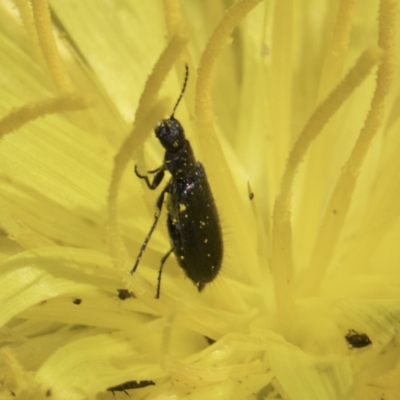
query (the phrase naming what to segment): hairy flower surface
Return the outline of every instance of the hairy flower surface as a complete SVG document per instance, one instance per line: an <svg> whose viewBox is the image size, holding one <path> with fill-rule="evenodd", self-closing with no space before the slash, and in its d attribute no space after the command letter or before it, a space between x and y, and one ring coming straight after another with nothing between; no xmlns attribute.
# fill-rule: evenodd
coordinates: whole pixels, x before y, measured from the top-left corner
<svg viewBox="0 0 400 400"><path fill-rule="evenodd" d="M361 400L400 399L400 117L400 78L396 57L399 53L399 0L274 0L135 1L131 0L1 0L0 5L0 229L0 399L46 399L65 400L126 398L149 399ZM135 164L141 173L161 166L164 151L152 132L158 121L170 116L185 79L185 63L189 68L188 86L175 115L184 128L197 159L203 162L220 217L224 244L224 257L220 273L200 294L171 255L161 275L161 296L155 299L161 258L170 250L165 208L134 275L130 273L152 224L158 195L168 182L167 175L157 191L151 191L134 173Z"/></svg>

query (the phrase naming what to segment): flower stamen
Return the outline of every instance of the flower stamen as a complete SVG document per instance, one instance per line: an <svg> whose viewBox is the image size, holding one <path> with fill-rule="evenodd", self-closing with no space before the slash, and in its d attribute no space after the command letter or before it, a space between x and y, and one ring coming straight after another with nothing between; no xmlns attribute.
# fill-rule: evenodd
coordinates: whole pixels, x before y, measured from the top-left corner
<svg viewBox="0 0 400 400"><path fill-rule="evenodd" d="M37 61L42 62L43 66L45 62L43 56L40 46L31 7L30 4L31 2L24 0L14 0L17 7L24 26L27 38L29 38L29 43L31 47L33 53Z"/></svg>
<svg viewBox="0 0 400 400"><path fill-rule="evenodd" d="M397 2L392 0L382 0L380 4L379 27L379 44L384 51L377 75L377 82L370 109L365 122L350 156L342 170L332 195L319 231L307 274L309 278L307 285L309 291L314 294L318 291L341 233L344 222L348 212L361 168L373 140L383 123L385 114L385 101L393 80L395 65L396 44Z"/></svg>
<svg viewBox="0 0 400 400"><path fill-rule="evenodd" d="M196 88L196 94L195 111L198 120L204 123L212 120L213 115L212 110L211 88L216 61L217 58L228 41L231 34L234 29L240 22L261 0L242 0L230 8L226 13L224 17L211 36L202 55L198 71L198 78Z"/></svg>
<svg viewBox="0 0 400 400"><path fill-rule="evenodd" d="M293 66L293 10L294 6L292 1L277 1L274 6L273 15L273 28L271 40L271 56L270 67L268 70L268 79L269 85L268 89L273 95L273 101L269 102L268 107L268 113L273 116L274 136L277 138L276 149L277 154L275 158L277 163L276 171L282 171L288 148L290 148L290 136L292 120L291 98L292 96L293 76L292 72Z"/></svg>
<svg viewBox="0 0 400 400"><path fill-rule="evenodd" d="M336 82L341 78L351 30L352 26L354 10L356 1L354 0L341 0L338 11L335 25L333 29L332 35L326 55L323 66L319 88L318 100L322 101L335 86Z"/></svg>
<svg viewBox="0 0 400 400"><path fill-rule="evenodd" d="M55 40L52 27L52 24L49 7L47 0L36 0L31 2L37 35L42 52L53 81L57 89L61 93L71 91L72 87L70 79L66 71L57 46Z"/></svg>
<svg viewBox="0 0 400 400"><path fill-rule="evenodd" d="M181 22L182 18L180 8L179 1L175 0L163 0L165 19L167 30L169 39L177 30Z"/></svg>
<svg viewBox="0 0 400 400"><path fill-rule="evenodd" d="M90 101L85 97L78 93L70 92L54 98L51 98L40 101L29 103L13 110L7 115L0 120L0 138L6 134L19 129L24 125L34 120L49 114L53 114L68 111L74 111L84 109L90 107Z"/></svg>
<svg viewBox="0 0 400 400"><path fill-rule="evenodd" d="M299 166L312 142L322 131L327 122L362 82L380 59L381 51L377 46L372 46L361 55L356 64L348 73L343 80L317 108L311 117L294 145L290 154L285 172L282 180L280 192L276 199L273 214L273 224L272 269L275 282L277 309L282 321L289 321L289 316L292 308L293 296L291 285L293 272L292 237L291 221L290 223L291 209L292 185Z"/></svg>

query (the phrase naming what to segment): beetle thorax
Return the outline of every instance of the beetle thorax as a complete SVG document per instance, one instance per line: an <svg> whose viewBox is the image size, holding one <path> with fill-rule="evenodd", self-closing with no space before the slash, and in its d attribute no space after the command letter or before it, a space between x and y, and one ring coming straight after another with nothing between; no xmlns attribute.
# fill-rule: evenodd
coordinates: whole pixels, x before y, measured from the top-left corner
<svg viewBox="0 0 400 400"><path fill-rule="evenodd" d="M164 164L167 170L171 173L174 178L186 178L192 176L196 171L196 160L189 142L185 138L181 148L177 151L166 151L164 159Z"/></svg>

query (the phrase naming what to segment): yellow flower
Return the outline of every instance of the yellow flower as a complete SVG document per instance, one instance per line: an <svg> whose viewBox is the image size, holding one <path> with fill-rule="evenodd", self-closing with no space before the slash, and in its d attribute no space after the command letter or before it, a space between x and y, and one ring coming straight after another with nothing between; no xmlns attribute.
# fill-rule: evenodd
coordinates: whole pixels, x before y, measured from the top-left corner
<svg viewBox="0 0 400 400"><path fill-rule="evenodd" d="M0 226L2 230L0 278L0 399L100 399L123 398L125 388L133 398L164 399L265 399L316 400L397 398L400 388L399 346L400 310L399 194L399 75L395 57L399 51L398 0L291 1L240 0L227 6L225 1L180 2L172 0L142 2L85 0L51 1L50 8L46 0L3 0L0 8L1 86L0 107ZM141 171L159 168L164 151L151 133L156 122L169 115L183 85L185 62L190 70L188 87L176 113L199 160L204 164L221 220L224 242L224 258L220 274L200 294L171 255L162 274L160 299L155 299L160 260L170 248L165 222L165 210L135 273L129 274L154 219L154 208L160 189L153 193L134 175L134 163Z"/></svg>

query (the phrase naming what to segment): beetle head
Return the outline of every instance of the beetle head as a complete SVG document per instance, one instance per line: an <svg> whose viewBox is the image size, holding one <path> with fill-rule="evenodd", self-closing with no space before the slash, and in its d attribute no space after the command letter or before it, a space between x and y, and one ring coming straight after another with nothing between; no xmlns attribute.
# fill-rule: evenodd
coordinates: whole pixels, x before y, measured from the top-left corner
<svg viewBox="0 0 400 400"><path fill-rule="evenodd" d="M171 118L160 121L155 129L155 135L160 141L163 147L168 151L174 152L181 149L185 142L185 137L183 129L179 121L172 117Z"/></svg>

